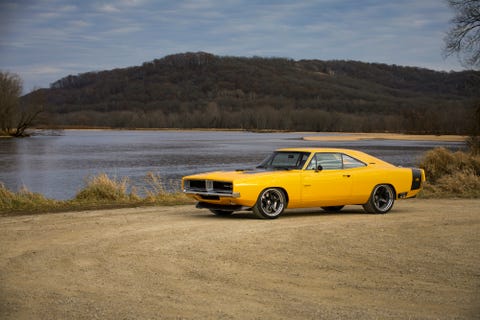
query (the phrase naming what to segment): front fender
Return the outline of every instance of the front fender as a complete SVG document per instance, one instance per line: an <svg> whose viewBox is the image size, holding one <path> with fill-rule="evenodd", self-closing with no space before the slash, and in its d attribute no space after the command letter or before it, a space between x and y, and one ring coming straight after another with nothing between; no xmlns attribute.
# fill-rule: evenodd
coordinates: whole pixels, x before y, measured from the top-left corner
<svg viewBox="0 0 480 320"><path fill-rule="evenodd" d="M253 206L256 202L260 193L267 188L279 188L284 190L289 204L293 203L294 204L300 200L301 194L301 175L299 170L292 170L288 171L282 171L273 173L268 176L242 180L234 183L234 191L239 193L240 197L236 200L243 205Z"/></svg>

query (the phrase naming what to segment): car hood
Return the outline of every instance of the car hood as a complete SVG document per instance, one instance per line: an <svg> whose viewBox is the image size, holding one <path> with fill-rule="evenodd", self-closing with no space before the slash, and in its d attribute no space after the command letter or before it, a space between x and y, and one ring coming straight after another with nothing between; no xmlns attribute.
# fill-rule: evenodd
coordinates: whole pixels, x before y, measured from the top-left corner
<svg viewBox="0 0 480 320"><path fill-rule="evenodd" d="M256 169L251 170L247 170L225 171L219 171L203 173L187 176L183 179L213 180L222 181L232 181L248 179L255 177L264 176L275 175L281 172L288 172L299 171L297 170L274 170Z"/></svg>

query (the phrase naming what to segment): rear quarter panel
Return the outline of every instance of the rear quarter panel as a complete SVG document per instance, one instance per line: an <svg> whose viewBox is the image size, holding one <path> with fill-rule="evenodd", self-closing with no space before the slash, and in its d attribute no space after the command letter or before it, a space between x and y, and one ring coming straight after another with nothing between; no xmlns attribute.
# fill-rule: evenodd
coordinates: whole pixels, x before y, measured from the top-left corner
<svg viewBox="0 0 480 320"><path fill-rule="evenodd" d="M352 194L352 201L358 204L363 204L367 202L370 195L376 185L383 184L388 184L393 186L398 197L398 193L409 192L412 184L412 172L410 168L386 167L367 167L363 170L359 169L355 174L352 174L353 181Z"/></svg>

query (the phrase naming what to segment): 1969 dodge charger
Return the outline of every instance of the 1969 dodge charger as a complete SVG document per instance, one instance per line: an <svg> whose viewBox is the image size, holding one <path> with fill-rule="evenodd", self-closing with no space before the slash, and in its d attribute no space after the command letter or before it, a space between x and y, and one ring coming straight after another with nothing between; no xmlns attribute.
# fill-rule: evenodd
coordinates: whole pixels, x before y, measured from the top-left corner
<svg viewBox="0 0 480 320"><path fill-rule="evenodd" d="M224 216L240 210L251 210L260 218L277 218L288 208L297 208L320 207L327 211L338 212L346 205L362 205L366 212L383 214L389 212L396 199L413 198L419 193L425 180L425 174L422 169L398 167L362 152L348 149L311 148L278 149L253 170L222 171L199 174L183 177L182 182L183 191L198 201L197 207L210 209L214 214Z"/></svg>

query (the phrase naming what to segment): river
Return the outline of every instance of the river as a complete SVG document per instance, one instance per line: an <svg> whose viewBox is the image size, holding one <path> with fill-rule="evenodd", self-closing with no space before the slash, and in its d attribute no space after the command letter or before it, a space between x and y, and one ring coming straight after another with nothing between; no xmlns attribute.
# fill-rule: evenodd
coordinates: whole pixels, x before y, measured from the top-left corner
<svg viewBox="0 0 480 320"><path fill-rule="evenodd" d="M121 178L128 177L131 183L141 190L145 184L144 178L149 171L161 176L167 187L178 186L181 177L189 174L214 170L230 170L253 167L276 148L287 147L341 147L358 149L400 166L415 166L424 152L434 147L443 146L453 150L464 149L464 143L455 142L389 140L333 141L303 141L302 137L312 135L323 135L319 133L261 133L230 131L174 131L84 130L65 130L53 135L42 132L29 138L19 139L0 139L0 180L7 188L16 191L24 185L31 191L40 193L49 198L63 200L72 198L83 186L87 177L101 173L106 173L111 177Z"/></svg>

